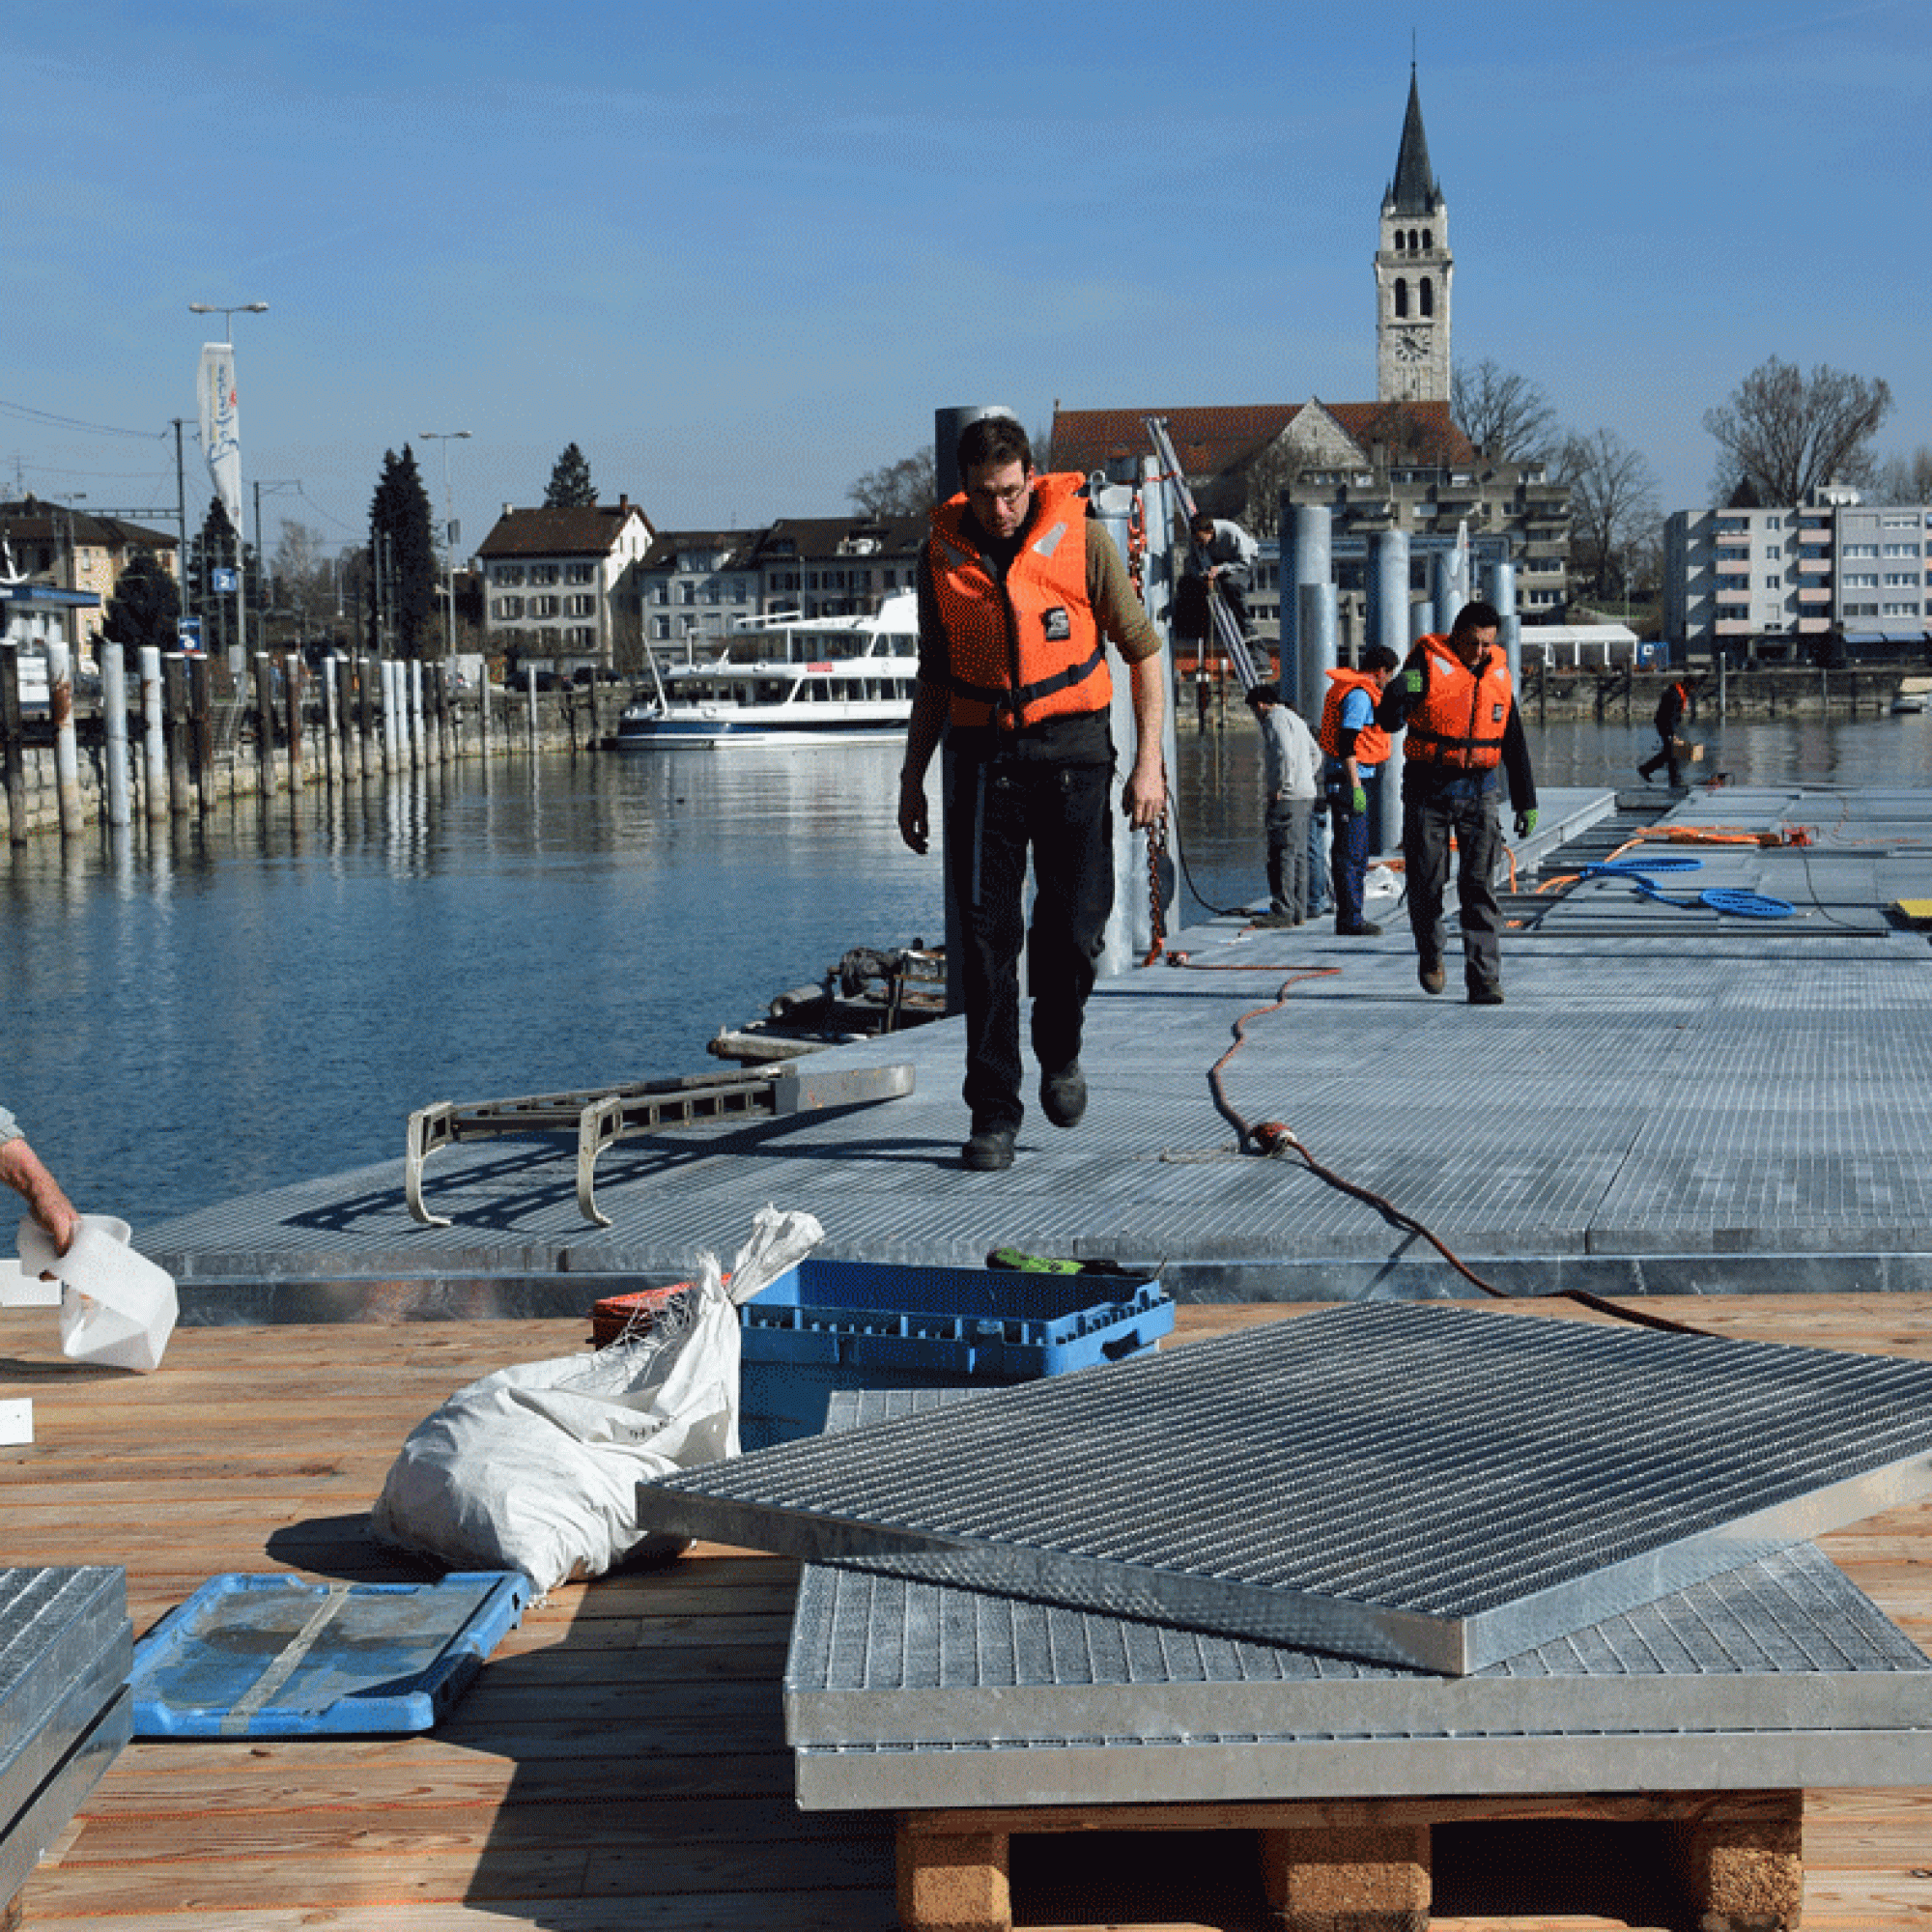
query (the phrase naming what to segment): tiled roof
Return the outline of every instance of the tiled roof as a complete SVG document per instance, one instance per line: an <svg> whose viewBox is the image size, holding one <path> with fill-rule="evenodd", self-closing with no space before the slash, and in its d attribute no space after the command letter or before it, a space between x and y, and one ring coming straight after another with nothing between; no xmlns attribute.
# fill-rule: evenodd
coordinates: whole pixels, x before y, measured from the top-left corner
<svg viewBox="0 0 1932 1932"><path fill-rule="evenodd" d="M929 532L929 518L923 514L871 519L856 516L834 518L786 518L778 520L762 533L759 548L760 561L795 556L803 560L824 563L858 554L909 555L916 554Z"/></svg>
<svg viewBox="0 0 1932 1932"><path fill-rule="evenodd" d="M481 557L500 558L582 555L604 557L614 548L624 526L632 517L642 523L647 536L652 528L639 506L622 500L618 504L567 508L515 508L506 510L475 554Z"/></svg>
<svg viewBox="0 0 1932 1932"><path fill-rule="evenodd" d="M753 566L761 533L760 529L659 531L641 562L645 570L672 568L681 554L699 551L719 554L718 569L741 569Z"/></svg>
<svg viewBox="0 0 1932 1932"><path fill-rule="evenodd" d="M1359 445L1365 462L1377 440L1440 464L1473 462L1476 452L1453 420L1446 401L1272 405L1056 412L1053 428L1052 468L1085 473L1102 467L1111 456L1152 454L1145 424L1150 415L1165 416L1177 454L1189 479L1204 483L1240 469L1272 444L1308 408L1320 406Z"/></svg>

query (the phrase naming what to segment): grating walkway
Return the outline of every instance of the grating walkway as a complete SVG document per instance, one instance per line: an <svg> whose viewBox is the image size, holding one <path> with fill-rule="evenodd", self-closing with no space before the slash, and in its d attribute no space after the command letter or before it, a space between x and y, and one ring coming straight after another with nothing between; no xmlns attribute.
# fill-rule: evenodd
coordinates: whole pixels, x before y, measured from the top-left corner
<svg viewBox="0 0 1932 1932"><path fill-rule="evenodd" d="M1610 1293L1932 1288L1932 957L1926 936L1887 916L1892 900L1932 897L1932 788L1806 791L1792 784L1699 792L1678 802L1665 823L1693 831L1809 838L1663 847L1702 859L1700 870L1655 875L1666 904L1615 878L1531 893L1536 876L1520 874L1504 953L1507 1007L1477 1010L1449 996L1421 994L1403 913L1384 901L1376 940L1212 921L1170 940L1186 958L1104 980L1089 1010L1090 1114L1076 1132L1059 1133L1031 1112L1009 1173L963 1172L958 1023L950 1021L838 1052L846 1065L912 1064L918 1091L876 1108L684 1129L615 1146L598 1161L598 1202L615 1225L597 1230L578 1215L572 1151L563 1142L479 1142L436 1156L426 1189L452 1228L418 1228L403 1206L401 1120L371 1123L371 1166L187 1215L149 1233L147 1245L185 1285L185 1320L356 1319L376 1295L393 1313L475 1315L582 1309L586 1295L568 1276L678 1279L705 1249L730 1255L767 1202L810 1210L827 1231L822 1255L936 1265L975 1264L994 1244L1161 1266L1176 1297L1227 1300L1466 1294L1468 1286L1416 1234L1290 1160L1243 1152L1208 1084L1244 1013L1248 1039L1222 1075L1228 1105L1246 1122L1284 1121L1323 1165L1418 1219L1498 1289L1523 1293L1580 1287ZM1635 795L1574 791L1546 798L1541 876L1552 880L1604 858L1643 814ZM1794 907L1785 920L1740 918L1694 900L1712 887L1770 895ZM454 1067L426 1078L424 1101L465 1084Z"/></svg>

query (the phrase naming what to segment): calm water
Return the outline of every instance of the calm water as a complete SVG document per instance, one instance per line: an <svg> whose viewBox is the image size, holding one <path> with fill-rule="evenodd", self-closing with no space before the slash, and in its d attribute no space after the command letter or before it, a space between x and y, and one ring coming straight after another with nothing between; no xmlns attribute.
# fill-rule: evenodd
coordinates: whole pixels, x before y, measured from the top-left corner
<svg viewBox="0 0 1932 1932"><path fill-rule="evenodd" d="M942 937L938 862L905 852L893 825L897 748L554 758L221 809L208 824L35 841L0 860L0 978L9 1015L0 1092L80 1205L146 1226L215 1201L401 1154L404 1117L415 1106L717 1068L704 1039L758 1013L775 991L814 980L848 948ZM1223 734L1182 737L1175 786L1192 887L1172 924L1263 893L1255 737L1241 717ZM1932 782L1932 717L1850 724L1781 722L1700 732L1733 779ZM1531 733L1541 783L1628 785L1654 740L1646 728L1581 724Z"/></svg>

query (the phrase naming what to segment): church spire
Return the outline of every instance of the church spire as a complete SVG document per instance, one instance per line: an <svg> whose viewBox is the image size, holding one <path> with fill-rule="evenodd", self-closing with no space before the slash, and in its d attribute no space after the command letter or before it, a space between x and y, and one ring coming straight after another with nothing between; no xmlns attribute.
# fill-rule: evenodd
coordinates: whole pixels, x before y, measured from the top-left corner
<svg viewBox="0 0 1932 1932"><path fill-rule="evenodd" d="M1434 213L1442 203L1442 195L1432 171L1420 104L1416 69L1411 63L1411 81L1395 175L1384 200L1384 213L1406 215L1420 215Z"/></svg>

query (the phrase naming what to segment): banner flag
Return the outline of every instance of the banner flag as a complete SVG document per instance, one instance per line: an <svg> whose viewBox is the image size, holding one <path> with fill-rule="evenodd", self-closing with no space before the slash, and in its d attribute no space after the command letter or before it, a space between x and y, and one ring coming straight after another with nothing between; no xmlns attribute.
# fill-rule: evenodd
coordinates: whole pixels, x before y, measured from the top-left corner
<svg viewBox="0 0 1932 1932"><path fill-rule="evenodd" d="M198 395L201 440L213 486L238 535L242 531L242 490L238 402L232 344L206 343L203 347L199 371Z"/></svg>

